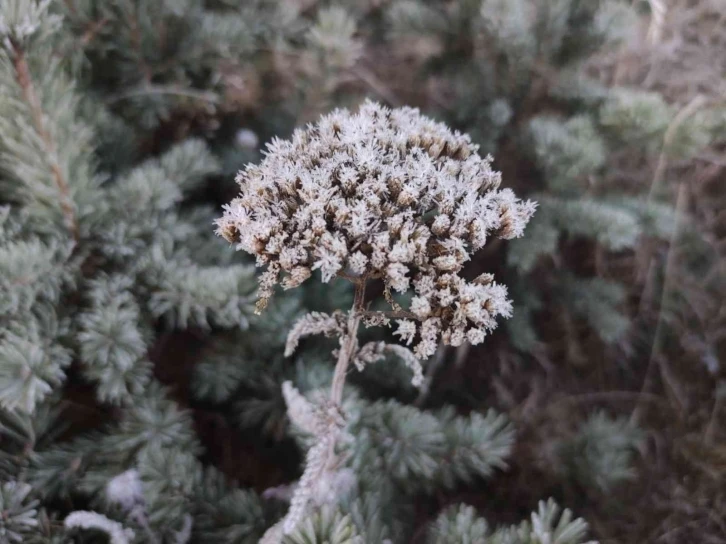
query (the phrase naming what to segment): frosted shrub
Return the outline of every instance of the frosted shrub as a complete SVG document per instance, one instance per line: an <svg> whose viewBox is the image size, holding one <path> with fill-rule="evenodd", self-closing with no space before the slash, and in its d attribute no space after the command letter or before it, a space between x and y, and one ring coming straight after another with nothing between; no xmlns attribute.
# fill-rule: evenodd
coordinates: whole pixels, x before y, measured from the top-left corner
<svg viewBox="0 0 726 544"><path fill-rule="evenodd" d="M323 283L340 276L355 285L354 306L346 313L313 313L302 318L290 333L286 353L291 354L301 337L314 334L334 335L341 338L330 399L321 406L306 406L307 429L318 441L309 451L306 468L282 529L288 534L302 517L316 484L335 463L334 447L345 423L340 408L345 375L351 360L359 368L383 358L388 352L401 358L414 372L414 384L421 381L420 361L432 355L440 343L457 346L467 341L478 345L497 324L497 316L509 317L513 309L505 287L486 272L469 282L461 274L465 264L493 236L508 239L520 237L535 209L535 202L518 200L510 189L500 189L501 175L491 168L491 157L482 158L468 136L455 132L409 108L389 109L368 100L356 113L338 109L313 125L295 131L290 140L273 140L262 162L239 172L240 195L224 208L224 215L217 222L219 235L256 257L257 265L266 268L260 279L258 313L265 308L278 283L285 289L298 287L319 269ZM407 345L414 344L413 353L403 346L376 342L359 347L356 334L362 320L367 325L396 326L395 334ZM390 310L374 312L367 307L366 284L372 280L381 280ZM395 296L410 292L412 296L407 308ZM288 384L285 398L293 398ZM301 410L299 396L293 406Z"/></svg>

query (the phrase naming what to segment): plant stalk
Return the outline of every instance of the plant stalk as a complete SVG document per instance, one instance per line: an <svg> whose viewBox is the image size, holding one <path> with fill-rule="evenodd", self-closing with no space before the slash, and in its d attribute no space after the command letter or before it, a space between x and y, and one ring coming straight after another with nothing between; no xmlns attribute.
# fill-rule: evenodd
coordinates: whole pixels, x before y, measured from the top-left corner
<svg viewBox="0 0 726 544"><path fill-rule="evenodd" d="M357 334L361 319L363 315L366 280L364 276L356 281L355 295L354 302L349 314L346 334L343 339L336 364L333 377L331 391L331 402L336 406L340 406L342 401L342 396L348 367L356 349L357 345Z"/></svg>

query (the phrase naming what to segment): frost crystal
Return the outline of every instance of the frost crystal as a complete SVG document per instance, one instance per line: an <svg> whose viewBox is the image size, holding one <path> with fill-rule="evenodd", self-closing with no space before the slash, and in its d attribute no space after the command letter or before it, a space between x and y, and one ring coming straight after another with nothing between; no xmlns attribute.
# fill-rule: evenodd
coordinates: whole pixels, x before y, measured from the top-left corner
<svg viewBox="0 0 726 544"><path fill-rule="evenodd" d="M506 288L485 275L471 282L459 275L464 265L491 235L507 239L520 237L537 204L517 199L510 189L499 189L502 176L491 168L491 157L482 158L468 137L430 119L411 108L389 109L367 100L356 113L338 109L315 124L295 131L290 141L275 139L267 146L266 157L259 165L250 165L236 177L242 191L217 222L218 233L241 249L256 256L258 265L268 267L260 280L258 312L266 306L278 282L286 289L300 285L319 269L324 283L337 276L382 280L388 292L403 293L413 288L414 294L409 310L390 301L400 320L398 333L407 344L418 337L414 352L421 360L433 354L440 338L446 344L479 343L496 324L495 318L512 314Z"/></svg>
<svg viewBox="0 0 726 544"><path fill-rule="evenodd" d="M285 356L290 356L295 350L303 337L316 334L320 334L331 335L335 333L341 334L344 331L342 323L344 323L342 312L335 312L331 315L317 312L312 312L299 319L288 334L285 350Z"/></svg>
<svg viewBox="0 0 726 544"><path fill-rule="evenodd" d="M282 529L285 534L291 533L304 517L308 506L311 501L319 505L331 501L330 496L353 486L347 473L341 473L334 465L334 447L344 428L344 421L336 406L327 401L320 405L314 405L309 401L289 382L283 382L283 393L287 406L289 419L302 430L311 434L317 439L314 445L308 450L305 469L291 498L289 511L283 520ZM274 538L270 534L267 538Z"/></svg>
<svg viewBox="0 0 726 544"><path fill-rule="evenodd" d="M130 510L136 505L143 502L143 493L141 481L137 469L130 469L113 478L106 484L106 495L109 502L118 504L126 510Z"/></svg>
<svg viewBox="0 0 726 544"><path fill-rule="evenodd" d="M368 364L372 364L384 359L387 354L391 354L396 356L403 361L405 365L411 369L413 373L412 384L416 387L422 387L424 379L423 370L420 362L410 350L402 346L380 342L369 342L362 347L358 352L353 362L360 371Z"/></svg>
<svg viewBox="0 0 726 544"><path fill-rule="evenodd" d="M93 529L105 532L108 535L110 544L129 544L135 537L133 529L124 528L121 524L106 517L101 514L90 511L76 511L71 513L65 518L64 522L65 528Z"/></svg>

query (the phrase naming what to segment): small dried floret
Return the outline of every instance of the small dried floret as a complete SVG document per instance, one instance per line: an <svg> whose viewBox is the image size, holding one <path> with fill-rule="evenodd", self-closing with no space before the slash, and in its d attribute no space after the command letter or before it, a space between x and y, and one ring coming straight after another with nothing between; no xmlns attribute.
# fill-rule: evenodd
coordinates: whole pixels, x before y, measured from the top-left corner
<svg viewBox="0 0 726 544"><path fill-rule="evenodd" d="M414 338L416 333L416 324L412 321L404 319L402 320L398 320L398 330L392 334L399 336L407 345L410 345Z"/></svg>
<svg viewBox="0 0 726 544"><path fill-rule="evenodd" d="M258 310L263 310L277 283L288 289L304 283L316 269L326 283L338 275L381 279L387 292L405 293L413 287L415 294L407 311L422 323L415 331L408 323L399 333L408 344L418 334L415 354L423 359L433 353L439 340L459 345L466 338L477 344L496 324L495 318L512 314L505 287L484 274L470 283L459 275L466 261L492 236L508 239L521 236L536 207L534 202L518 200L510 189L499 189L502 176L491 168L492 157L482 158L470 138L426 117L414 108L390 109L367 100L356 113L338 109L315 124L295 131L290 140L274 139L267 147L266 158L258 165L250 165L237 176L241 194L227 206L217 225L219 234L256 257L258 265L268 267L260 280Z"/></svg>

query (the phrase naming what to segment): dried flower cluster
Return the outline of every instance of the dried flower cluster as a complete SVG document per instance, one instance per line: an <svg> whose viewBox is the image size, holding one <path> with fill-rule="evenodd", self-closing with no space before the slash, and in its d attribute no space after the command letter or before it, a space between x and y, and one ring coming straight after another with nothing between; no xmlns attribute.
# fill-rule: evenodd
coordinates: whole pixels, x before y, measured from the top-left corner
<svg viewBox="0 0 726 544"><path fill-rule="evenodd" d="M536 205L518 200L510 189L499 190L500 174L491 170L491 158L481 158L468 136L453 132L409 107L391 110L367 101L356 114L341 109L302 130L297 130L290 141L273 140L261 165L249 165L237 178L242 194L227 206L217 223L219 234L256 257L258 265L268 267L260 279L259 312L266 306L278 282L286 289L298 286L319 269L324 283L339 275L356 284L353 307L347 312L313 313L301 317L289 333L284 355L291 356L302 338L311 335L339 336L339 346L329 399L308 400L288 382L283 387L290 420L316 440L306 455L306 467L291 497L289 514L264 535L263 543L279 542L283 534L290 534L303 518L311 502L320 505L326 501L326 489L341 478L342 461L335 447L345 433L345 419L341 404L347 368L351 362L360 370L393 354L411 369L415 386L425 382L421 362L435 352L440 340L447 344L480 343L496 323L496 316L512 314L505 286L495 283L491 274L482 274L471 282L459 275L464 265L492 234L504 238L520 237ZM396 333L407 346L417 342L414 349L382 342L357 343L359 324L389 326L394 319L398 323ZM390 311L369 311L366 301L366 283L381 279ZM406 309L394 297L393 292L404 293L414 290Z"/></svg>
<svg viewBox="0 0 726 544"><path fill-rule="evenodd" d="M440 338L446 344L479 343L496 324L495 317L512 313L506 289L486 274L471 282L459 275L465 263L492 235L508 239L520 236L535 208L535 203L519 201L510 189L498 189L502 177L491 168L491 158L481 158L469 138L421 115L416 108L388 109L368 100L356 114L340 109L306 128L297 130L289 141L275 140L268 146L266 157L259 165L250 165L237 176L242 193L225 208L224 216L217 221L218 233L241 249L255 255L258 265L268 267L260 279L259 311L265 307L278 282L286 289L298 286L319 269L325 283L337 275L355 279L382 279L388 292L404 293L412 287L415 294L408 309L402 308L389 296L393 310L388 317L398 318L398 334L408 345L416 340L415 355L423 360L433 354Z"/></svg>

